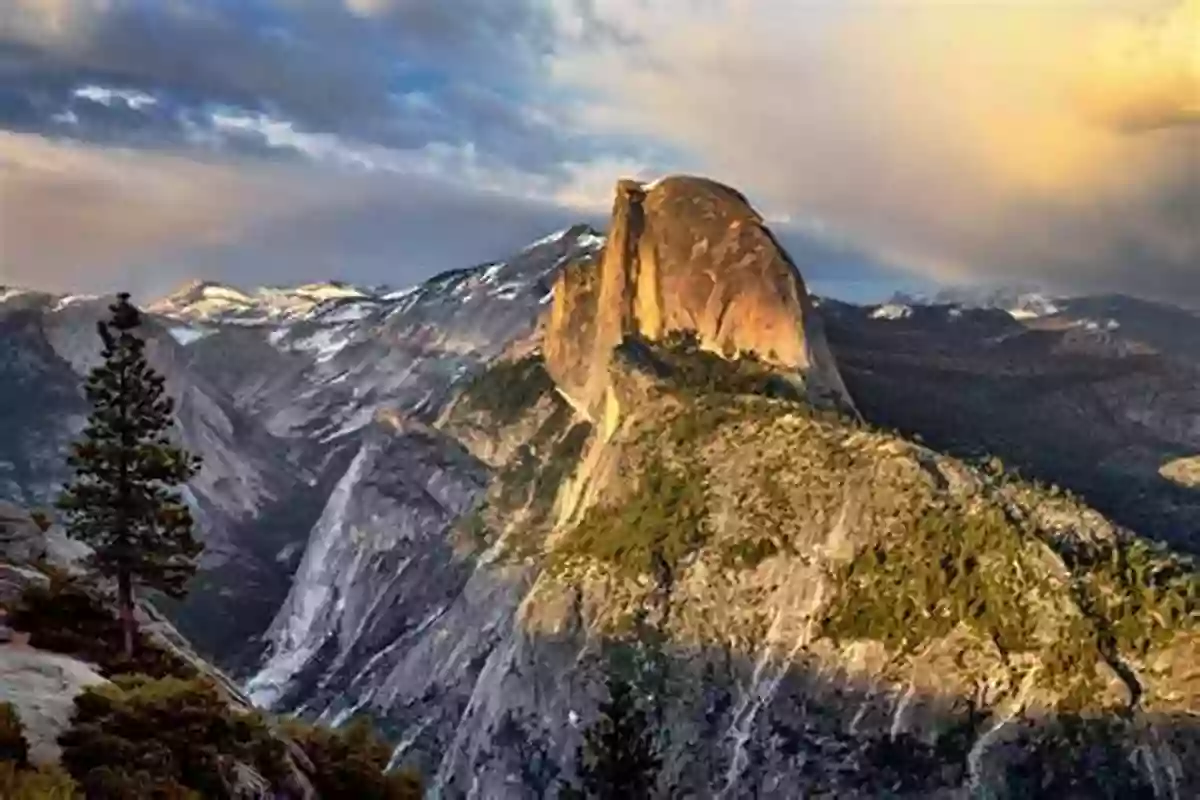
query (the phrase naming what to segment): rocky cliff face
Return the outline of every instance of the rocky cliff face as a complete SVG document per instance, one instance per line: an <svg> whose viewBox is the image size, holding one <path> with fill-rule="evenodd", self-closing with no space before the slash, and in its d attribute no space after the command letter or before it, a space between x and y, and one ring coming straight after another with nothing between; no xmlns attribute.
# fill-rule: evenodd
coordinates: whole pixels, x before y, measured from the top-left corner
<svg viewBox="0 0 1200 800"><path fill-rule="evenodd" d="M1200 448L1200 352L1193 344L1200 335L1200 318L1175 308L1161 307L1156 325L1150 304L1132 301L1054 299L1054 315L1018 319L1003 311L953 306L911 306L903 318L889 319L875 310L829 301L822 304L828 335L846 381L866 418L922 439L939 450L966 457L993 454L1024 475L1060 485L1080 494L1107 516L1141 534L1195 553L1200 551L1200 494L1188 483L1188 465Z"/></svg>
<svg viewBox="0 0 1200 800"><path fill-rule="evenodd" d="M674 333L694 332L702 348L732 358L749 351L801 380L812 399L852 407L798 270L745 198L733 189L702 178L676 176L645 186L625 179L618 184L607 244L596 264L580 263L558 273L554 301L545 321L546 366L565 395L590 419L602 420L615 401L608 389L608 368L614 348L631 335L657 342Z"/></svg>
<svg viewBox="0 0 1200 800"><path fill-rule="evenodd" d="M1197 790L1198 733L1191 715L1200 696L1190 662L1200 641L1200 583L1190 562L1149 549L1070 497L954 460L836 414L815 413L804 403L755 396L768 365L753 370L698 351L669 353L618 350L611 369L618 383L639 398L611 436L600 436L542 383L532 360L475 383L443 424L502 465L474 524L481 553L452 612L437 619L413 651L476 654L451 677L426 680L409 667L366 706L410 732L397 755L419 761L435 751L440 796L528 797L539 780L521 765L533 754L552 772L570 773L582 726L594 712L602 651L645 625L663 645L645 691L670 738L663 743L668 779L690 797L784 797L826 792L840 797L917 796L1035 797L1045 786L1074 787L1085 796L1186 796ZM491 390L518 375L528 382L521 409L507 408ZM488 419L503 450L480 446ZM1151 589L1134 575L1162 575ZM487 620L482 638L469 620Z"/></svg>

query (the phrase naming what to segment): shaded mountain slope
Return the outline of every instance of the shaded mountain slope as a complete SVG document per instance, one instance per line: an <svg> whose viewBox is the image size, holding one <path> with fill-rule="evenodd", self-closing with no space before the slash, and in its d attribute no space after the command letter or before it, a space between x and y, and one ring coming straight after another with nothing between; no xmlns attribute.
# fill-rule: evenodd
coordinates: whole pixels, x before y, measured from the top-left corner
<svg viewBox="0 0 1200 800"><path fill-rule="evenodd" d="M998 311L963 310L945 306L915 307L912 316L898 320L872 319L865 309L827 301L822 306L829 338L847 384L867 419L923 438L930 446L972 458L992 453L1025 474L1069 488L1114 519L1141 533L1193 551L1199 546L1192 533L1200 522L1200 495L1160 474L1165 464L1196 454L1200 448L1200 372L1196 360L1158 351L1147 342L1128 336L1124 330L1093 330L1075 325L1049 325L1041 319L1033 329Z"/></svg>

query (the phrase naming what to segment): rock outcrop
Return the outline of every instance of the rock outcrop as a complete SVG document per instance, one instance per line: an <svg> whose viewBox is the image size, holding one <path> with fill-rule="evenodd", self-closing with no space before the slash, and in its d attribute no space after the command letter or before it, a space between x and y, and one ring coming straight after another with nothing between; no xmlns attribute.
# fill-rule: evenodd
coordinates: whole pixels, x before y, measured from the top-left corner
<svg viewBox="0 0 1200 800"><path fill-rule="evenodd" d="M57 738L68 726L74 711L74 699L87 688L108 682L92 666L71 657L19 645L6 644L0 646L0 701L12 704L20 717L30 749L30 760L36 764L52 764L58 761L60 754Z"/></svg>
<svg viewBox="0 0 1200 800"><path fill-rule="evenodd" d="M647 186L626 179L618 182L607 244L597 263L586 261L567 266L556 279L553 304L544 320L546 365L561 390L582 413L594 421L611 418L616 399L609 390L609 368L613 349L630 336L657 342L675 332L694 332L702 348L729 357L748 352L801 380L812 400L852 407L798 269L742 194L708 179L676 175Z"/></svg>
<svg viewBox="0 0 1200 800"><path fill-rule="evenodd" d="M0 559L11 562L34 562L43 560L58 568L74 572L79 570L82 562L90 553L90 548L80 542L71 539L44 514L31 513L17 505L0 500Z"/></svg>

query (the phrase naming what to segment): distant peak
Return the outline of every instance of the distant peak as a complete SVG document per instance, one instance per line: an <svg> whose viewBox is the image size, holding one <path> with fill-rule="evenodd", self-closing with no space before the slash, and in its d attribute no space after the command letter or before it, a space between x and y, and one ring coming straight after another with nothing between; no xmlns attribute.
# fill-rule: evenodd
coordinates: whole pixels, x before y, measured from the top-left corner
<svg viewBox="0 0 1200 800"><path fill-rule="evenodd" d="M605 236L591 226L585 223L578 223L567 228L553 232L523 247L522 252L529 252L540 247L567 242L571 242L583 247L600 246L605 242Z"/></svg>

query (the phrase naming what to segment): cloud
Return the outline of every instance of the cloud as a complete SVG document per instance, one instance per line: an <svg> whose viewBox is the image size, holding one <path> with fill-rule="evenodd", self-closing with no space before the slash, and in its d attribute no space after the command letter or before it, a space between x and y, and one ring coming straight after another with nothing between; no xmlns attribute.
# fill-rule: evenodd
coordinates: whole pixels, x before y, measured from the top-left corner
<svg viewBox="0 0 1200 800"><path fill-rule="evenodd" d="M193 0L148 3L137 0L16 0L15 5L0 7L0 78L45 89L87 82L153 94L168 90L183 103L216 102L248 108L277 107L320 127L334 129L346 119L355 124L378 115L387 98L387 62L371 48L350 47L351 38L339 39L341 29L314 27L307 17L283 17L277 25L268 3L216 3Z"/></svg>
<svg viewBox="0 0 1200 800"><path fill-rule="evenodd" d="M163 294L189 278L202 277L241 283L294 283L335 278L406 286L440 270L498 258L545 234L581 220L602 224L602 217L555 201L553 187L537 176L486 168L470 153L435 147L420 153L369 152L368 156L388 160L380 169L350 172L322 163L296 163L214 157L101 146L34 135L0 132L0 283L68 292L109 289L119 284L142 295ZM281 134L284 146L313 146L301 136L296 143ZM343 143L318 138L320 145L336 151Z"/></svg>
<svg viewBox="0 0 1200 800"><path fill-rule="evenodd" d="M1086 74L1079 79L1079 99L1086 111L1099 121L1129 132L1145 131L1178 125L1200 124L1200 0L1182 0L1144 21L1132 24L1111 20L1098 31L1093 41L1093 57Z"/></svg>
<svg viewBox="0 0 1200 800"><path fill-rule="evenodd" d="M897 260L943 280L1040 278L1072 287L1128 289L1199 298L1200 127L1196 126L1200 0L1000 4L874 0L856 2L756 3L745 0L683 0L670 6L630 0L594 0L589 9L623 34L562 51L552 62L555 80L590 93L585 122L594 128L675 142L715 176L738 185L776 212L814 218L859 241L887 250ZM577 5L560 5L563 32L579 28Z"/></svg>
<svg viewBox="0 0 1200 800"><path fill-rule="evenodd" d="M120 103L133 110L138 111L157 104L156 98L144 92L125 90L120 90L93 85L85 85L74 90L73 96L94 102L107 107L111 107L115 104Z"/></svg>
<svg viewBox="0 0 1200 800"><path fill-rule="evenodd" d="M133 265L153 263L184 247L210 245L232 241L277 214L299 211L306 196L290 177L268 168L249 172L235 164L207 163L191 158L91 146L32 135L0 132L0 283L69 290L106 286Z"/></svg>
<svg viewBox="0 0 1200 800"><path fill-rule="evenodd" d="M307 134L334 137L396 150L416 150L431 144L466 148L525 171L549 174L593 145L586 131L572 127L551 99L538 96L547 87L539 68L554 44L551 17L540 0L439 0L435 2L404 0L246 0L238 3L180 0L159 3L140 0L14 0L0 8L0 127L43 133L72 120L76 138L174 147L180 144L247 143L254 137L224 137L208 130L214 108L223 120L233 117L268 119ZM304 148L267 148L257 153L305 155Z"/></svg>
<svg viewBox="0 0 1200 800"><path fill-rule="evenodd" d="M6 185L0 191L10 211L0 263L8 273L68 285L70 264L97 277L122 265L218 272L233 263L245 275L291 268L342 274L351 265L369 275L441 265L503 241L501 220L519 237L582 216L603 219L616 178L683 170L706 173L742 188L778 226L856 245L809 249L811 271L897 264L941 280L1042 278L1053 284L1199 298L1197 68L1200 0L1082 0L993 4L962 0L663 0L243 0L9 0L0 3L0 117ZM440 257L431 235L449 230Z"/></svg>
<svg viewBox="0 0 1200 800"><path fill-rule="evenodd" d="M195 246L179 256L188 263L206 265L205 277L241 283L290 284L340 278L363 284L411 285L440 271L501 259L548 233L581 221L604 223L600 216L593 217L540 198L498 194L461 182L453 182L427 175L386 175L365 173L327 183L326 202L311 205L298 215L278 218L233 241ZM149 294L164 293L180 282L178 274L145 286Z"/></svg>

